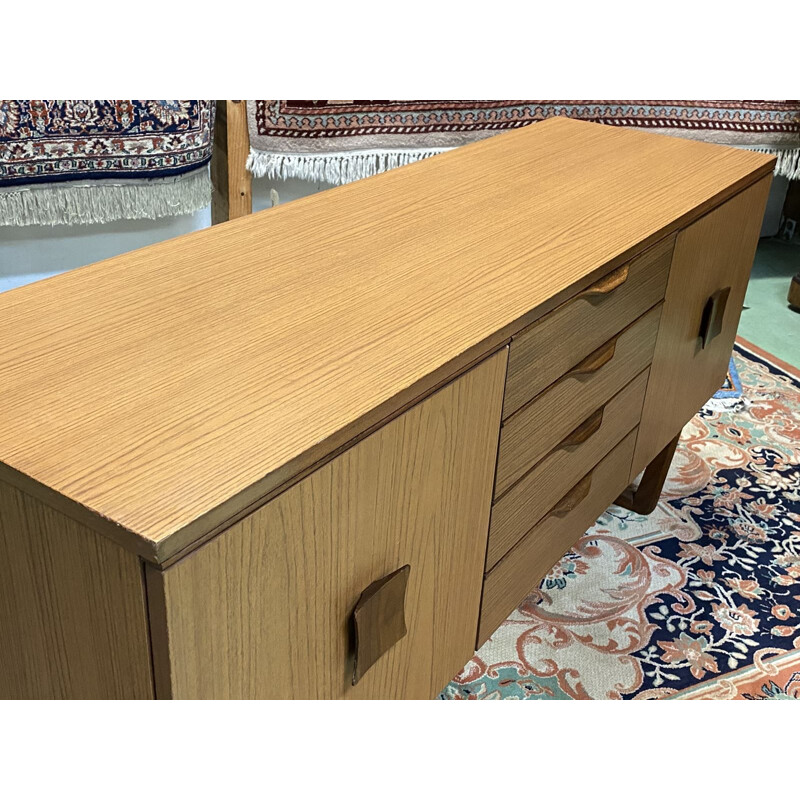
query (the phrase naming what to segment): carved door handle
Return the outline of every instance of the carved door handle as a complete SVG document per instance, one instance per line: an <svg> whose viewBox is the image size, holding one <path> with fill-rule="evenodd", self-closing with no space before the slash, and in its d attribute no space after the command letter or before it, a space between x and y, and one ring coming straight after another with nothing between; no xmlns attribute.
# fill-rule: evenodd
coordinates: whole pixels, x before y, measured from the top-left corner
<svg viewBox="0 0 800 800"><path fill-rule="evenodd" d="M603 419L604 408L600 408L563 439L559 444L557 448L562 449L578 445L586 441L598 431L602 425Z"/></svg>
<svg viewBox="0 0 800 800"><path fill-rule="evenodd" d="M369 585L362 593L353 611L355 639L355 656L352 683L354 686L381 656L406 635L407 631L405 617L405 596L411 567L408 564Z"/></svg>
<svg viewBox="0 0 800 800"><path fill-rule="evenodd" d="M712 294L707 300L703 310L699 333L702 348L706 347L710 341L714 339L721 331L724 314L731 287L725 287Z"/></svg>
<svg viewBox="0 0 800 800"><path fill-rule="evenodd" d="M565 374L569 375L582 375L596 372L614 357L618 334L615 338L603 345L584 359Z"/></svg>
<svg viewBox="0 0 800 800"><path fill-rule="evenodd" d="M576 298L590 298L608 295L627 281L629 274L629 265L625 264L611 272L578 294Z"/></svg>
<svg viewBox="0 0 800 800"><path fill-rule="evenodd" d="M591 489L592 479L592 473L590 472L565 495L553 508L550 512L550 516L563 516L570 512L581 502L587 497Z"/></svg>

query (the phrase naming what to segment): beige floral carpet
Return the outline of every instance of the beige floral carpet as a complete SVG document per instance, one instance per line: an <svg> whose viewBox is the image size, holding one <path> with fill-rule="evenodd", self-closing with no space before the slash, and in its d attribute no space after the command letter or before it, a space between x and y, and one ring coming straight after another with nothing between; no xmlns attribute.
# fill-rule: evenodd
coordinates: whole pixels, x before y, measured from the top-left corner
<svg viewBox="0 0 800 800"><path fill-rule="evenodd" d="M441 693L442 699L799 699L800 691L800 373L740 339L733 354L742 384L742 401L727 411L708 405L685 427L660 504L650 516L640 516L612 505Z"/></svg>

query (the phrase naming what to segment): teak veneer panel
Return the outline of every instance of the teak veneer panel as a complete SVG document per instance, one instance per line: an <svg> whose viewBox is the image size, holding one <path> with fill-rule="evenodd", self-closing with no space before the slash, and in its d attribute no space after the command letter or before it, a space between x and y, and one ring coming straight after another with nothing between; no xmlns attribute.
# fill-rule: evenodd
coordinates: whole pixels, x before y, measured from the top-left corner
<svg viewBox="0 0 800 800"><path fill-rule="evenodd" d="M771 179L768 176L680 232L676 242L664 306L632 469L631 480L666 446L722 384L725 376L741 313ZM699 334L704 305L713 292L731 286L725 309L720 333L703 348Z"/></svg>
<svg viewBox="0 0 800 800"><path fill-rule="evenodd" d="M490 569L544 516L546 512L626 435L639 424L648 374L647 369L635 378L602 408L602 421L589 438L577 445L558 446L540 461L493 506L487 552L486 569Z"/></svg>
<svg viewBox="0 0 800 800"><path fill-rule="evenodd" d="M470 658L477 628L493 474L507 357L506 348L365 439L176 564L160 572L150 567L148 582L155 582L165 630L155 638L167 644L168 652L156 654L162 682L158 695L182 698L432 698ZM363 590L406 564L410 565L405 604L406 635L379 658L354 687L350 621Z"/></svg>
<svg viewBox="0 0 800 800"><path fill-rule="evenodd" d="M673 236L658 243L620 269L627 269L625 281L607 294L589 295L579 294L514 338L510 349L508 375L503 415L507 418L577 363L646 311L664 299L671 258L675 240Z"/></svg>
<svg viewBox="0 0 800 800"><path fill-rule="evenodd" d="M481 646L531 590L535 590L539 582L550 569L574 544L626 485L637 432L632 431L591 470L591 483L588 494L571 510L563 516L549 514L532 530L489 572L485 578L477 647Z"/></svg>
<svg viewBox="0 0 800 800"><path fill-rule="evenodd" d="M498 496L503 494L543 457L561 442L577 425L602 406L649 365L652 359L663 303L649 311L625 329L617 338L613 357L595 372L579 374L567 374L504 422L501 433L496 478L496 492Z"/></svg>
<svg viewBox="0 0 800 800"><path fill-rule="evenodd" d="M64 508L151 560L163 562L368 429L502 344L515 333L638 252L704 213L771 170L774 159L763 154L572 120L554 119L504 134L371 178L114 258L0 295L0 474L54 502L65 497Z"/></svg>
<svg viewBox="0 0 800 800"><path fill-rule="evenodd" d="M16 489L0 482L0 699L145 699L153 697L148 626L142 566L137 556Z"/></svg>

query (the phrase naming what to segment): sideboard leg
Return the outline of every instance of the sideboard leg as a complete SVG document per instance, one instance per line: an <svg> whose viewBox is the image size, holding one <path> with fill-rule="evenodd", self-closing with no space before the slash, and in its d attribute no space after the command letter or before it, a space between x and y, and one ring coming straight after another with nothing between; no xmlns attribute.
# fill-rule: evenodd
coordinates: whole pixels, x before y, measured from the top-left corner
<svg viewBox="0 0 800 800"><path fill-rule="evenodd" d="M800 271L792 279L787 298L789 304L795 311L800 311Z"/></svg>
<svg viewBox="0 0 800 800"><path fill-rule="evenodd" d="M634 491L630 486L618 497L615 504L639 514L646 515L654 510L659 500L672 460L675 451L680 438L680 433L652 460L645 470L638 487Z"/></svg>

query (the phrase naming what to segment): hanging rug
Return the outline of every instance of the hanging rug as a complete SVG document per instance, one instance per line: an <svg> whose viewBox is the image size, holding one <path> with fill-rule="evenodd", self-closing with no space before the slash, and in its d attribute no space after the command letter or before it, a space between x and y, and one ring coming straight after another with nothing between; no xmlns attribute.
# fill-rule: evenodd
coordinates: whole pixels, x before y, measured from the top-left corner
<svg viewBox="0 0 800 800"><path fill-rule="evenodd" d="M0 225L104 223L120 219L156 218L196 212L210 203L211 187L208 165L211 157L214 101L199 100L0 100Z"/></svg>
<svg viewBox="0 0 800 800"><path fill-rule="evenodd" d="M377 100L247 100L250 152L247 167L257 177L292 178L340 184L359 179L436 154L443 151L559 115L615 126L632 128L766 152L777 156L776 175L800 179L800 101L687 100L538 100L443 100L439 101L417 100L399 101Z"/></svg>

